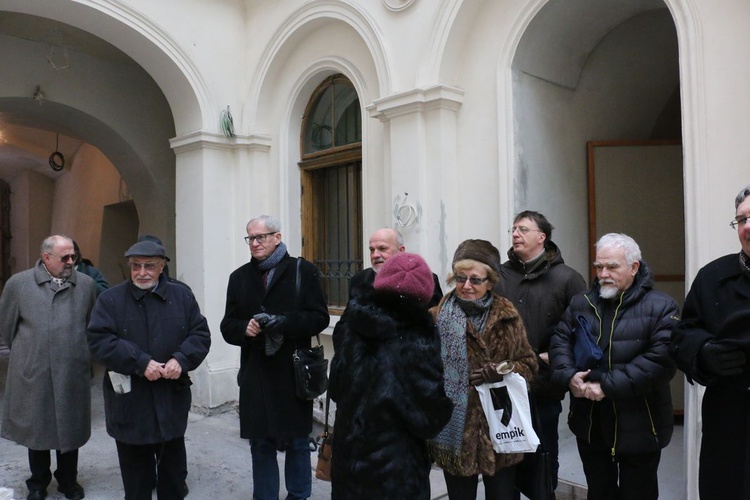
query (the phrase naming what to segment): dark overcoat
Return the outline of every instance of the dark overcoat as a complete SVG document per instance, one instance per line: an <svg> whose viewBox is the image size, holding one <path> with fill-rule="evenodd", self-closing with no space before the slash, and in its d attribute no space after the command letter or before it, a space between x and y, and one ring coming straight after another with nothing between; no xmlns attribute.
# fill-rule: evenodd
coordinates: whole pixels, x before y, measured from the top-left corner
<svg viewBox="0 0 750 500"><path fill-rule="evenodd" d="M51 288L51 279L39 259L34 268L15 274L8 279L0 299L0 330L4 343L11 349L3 408L2 437L34 450L58 450L65 452L80 448L88 441L91 431L90 356L86 340L86 325L96 298L96 289L93 279L75 271L61 288Z"/></svg>
<svg viewBox="0 0 750 500"><path fill-rule="evenodd" d="M329 318L325 296L320 283L318 271L314 265L302 259L300 263L300 295L296 298L296 259L287 254L276 267L267 289L263 286L262 275L254 259L236 270L229 277L225 314L221 324L221 332L227 342L241 347L240 369L238 375L240 403L240 437L251 439L268 438L282 440L304 436L312 432L312 402L296 398L292 355L297 347L311 347L311 338L328 326ZM247 325L254 315L262 312L285 315L286 322L283 332L284 340L280 349L272 356L265 356L265 339L262 333L254 338L245 336Z"/></svg>
<svg viewBox="0 0 750 500"><path fill-rule="evenodd" d="M500 269L500 279L494 290L512 302L523 319L530 345L537 354L548 352L551 339L556 326L573 297L586 289L586 282L579 273L565 264L559 249L553 242L547 242L544 254L529 267L517 257L511 248L508 252L509 260L504 263ZM551 366L538 358L539 371L531 386L532 393L536 398L562 400L567 390L551 383Z"/></svg>
<svg viewBox="0 0 750 500"><path fill-rule="evenodd" d="M742 273L738 253L720 257L699 270L685 301L682 319L673 330L670 352L690 382L694 381L706 386L702 404L702 435L699 478L701 499L750 498L750 394L750 374L747 366L744 374L733 377L719 377L701 371L697 359L700 348L709 340L723 336L722 328L728 318L744 314L744 326L740 335L746 346L750 343L750 278Z"/></svg>
<svg viewBox="0 0 750 500"><path fill-rule="evenodd" d="M333 446L335 458L332 462L332 499L430 499L429 473L431 464L427 451L425 440L435 436L450 419L453 405L444 390L440 340L433 320L425 307L414 299L386 291L377 291L369 287L361 290L348 304L349 320L343 333L341 346L332 360L329 394L337 404Z"/></svg>
<svg viewBox="0 0 750 500"><path fill-rule="evenodd" d="M184 437L191 401L189 372L197 368L205 358L210 348L211 338L207 322L189 288L172 282L162 273L156 288L151 291L139 289L129 280L102 292L94 308L88 330L88 339L92 356L108 370L131 376L131 393L115 394L108 374L104 376L103 385L107 433L115 439L128 444L139 445L158 443ZM182 376L176 380L162 378L151 382L143 375L150 359L163 364L172 358L178 361L182 370Z"/></svg>
<svg viewBox="0 0 750 500"><path fill-rule="evenodd" d="M598 381L606 397L601 401L572 397L568 419L569 428L579 438L591 443L593 432L600 432L605 442L617 453L640 453L655 452L668 445L672 437L674 419L669 382L675 373L675 365L668 352L671 330L679 319L678 306L674 299L663 293L653 289L653 277L645 262L641 260L640 267L630 288L613 300L605 300L600 297L600 286L597 278L590 291L575 296L555 330L550 349L553 371L552 380L562 387L567 387L570 380L577 371L573 350L576 315L584 315L591 327L591 331L605 355L601 365L590 374L589 380ZM600 416L600 429L592 427L592 414L595 404Z"/></svg>

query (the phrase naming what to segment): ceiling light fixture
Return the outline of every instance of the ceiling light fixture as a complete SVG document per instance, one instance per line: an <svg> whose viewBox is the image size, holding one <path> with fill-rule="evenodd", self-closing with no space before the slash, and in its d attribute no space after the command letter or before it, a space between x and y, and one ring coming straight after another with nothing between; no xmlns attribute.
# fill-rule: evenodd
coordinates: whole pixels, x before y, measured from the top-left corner
<svg viewBox="0 0 750 500"><path fill-rule="evenodd" d="M54 152L49 156L49 164L52 169L57 172L61 171L64 167L65 163L65 159L63 155L59 150L59 134L57 134L56 148Z"/></svg>

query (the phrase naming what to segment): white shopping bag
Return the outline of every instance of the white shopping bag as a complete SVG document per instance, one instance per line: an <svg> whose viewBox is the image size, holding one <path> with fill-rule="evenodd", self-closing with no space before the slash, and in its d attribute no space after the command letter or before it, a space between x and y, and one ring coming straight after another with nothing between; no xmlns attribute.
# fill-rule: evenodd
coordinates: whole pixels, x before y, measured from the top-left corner
<svg viewBox="0 0 750 500"><path fill-rule="evenodd" d="M495 453L535 453L540 442L538 437L533 428L526 382L524 378L516 373L505 374L502 382L483 384L475 387L479 394L483 410L488 422L490 437Z"/></svg>

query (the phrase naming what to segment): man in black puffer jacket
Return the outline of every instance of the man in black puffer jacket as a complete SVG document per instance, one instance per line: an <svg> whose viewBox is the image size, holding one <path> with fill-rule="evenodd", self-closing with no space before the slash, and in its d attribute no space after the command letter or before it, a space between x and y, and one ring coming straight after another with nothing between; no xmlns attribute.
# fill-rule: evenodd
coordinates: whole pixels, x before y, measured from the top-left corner
<svg viewBox="0 0 750 500"><path fill-rule="evenodd" d="M668 445L673 431L673 414L669 383L676 370L668 351L671 330L679 320L677 303L669 295L653 290L653 275L641 257L640 249L634 240L626 235L610 233L597 241L595 267L597 277L589 291L574 298L557 327L550 348L554 382L570 388L572 397L568 423L576 438L588 485L588 499L622 499L645 500L658 498L657 471L662 448ZM574 345L581 329L580 315L584 318L604 355L597 366L581 366L581 360L576 360Z"/></svg>

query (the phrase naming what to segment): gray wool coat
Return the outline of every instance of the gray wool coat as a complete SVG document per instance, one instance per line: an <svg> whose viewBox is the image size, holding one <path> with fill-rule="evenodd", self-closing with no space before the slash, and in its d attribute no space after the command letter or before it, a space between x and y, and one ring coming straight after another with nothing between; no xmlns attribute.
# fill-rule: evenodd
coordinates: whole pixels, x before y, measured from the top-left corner
<svg viewBox="0 0 750 500"><path fill-rule="evenodd" d="M61 289L54 290L50 277L39 260L34 268L10 276L0 297L0 333L5 343L11 349L4 402L1 436L33 450L58 450L65 452L81 448L88 440L91 433L90 358L86 335L87 323L96 299L96 283L88 276L75 271Z"/></svg>

